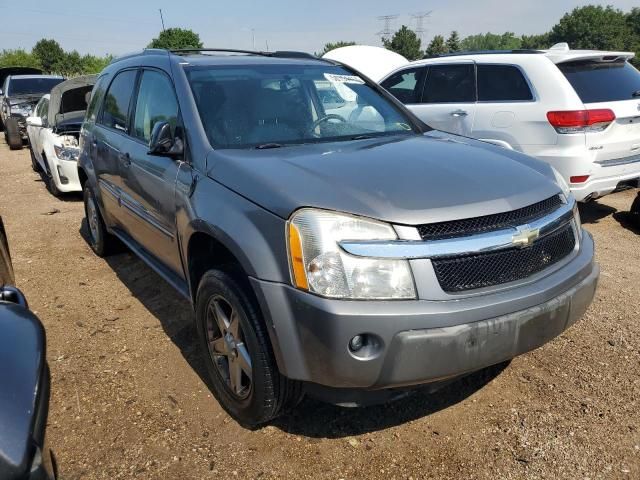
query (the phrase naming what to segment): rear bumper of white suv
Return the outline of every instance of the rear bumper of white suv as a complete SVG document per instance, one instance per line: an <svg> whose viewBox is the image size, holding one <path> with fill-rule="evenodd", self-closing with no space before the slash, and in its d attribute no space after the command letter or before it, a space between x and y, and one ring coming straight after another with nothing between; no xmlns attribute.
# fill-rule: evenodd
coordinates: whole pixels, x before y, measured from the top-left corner
<svg viewBox="0 0 640 480"><path fill-rule="evenodd" d="M604 196L613 192L622 186L640 186L640 154L611 160L600 161L595 159L594 152L589 152L584 145L577 148L562 148L534 147L528 146L523 152L548 163L561 173L569 185L577 201L583 202ZM571 183L571 177L588 175L587 181L579 183Z"/></svg>

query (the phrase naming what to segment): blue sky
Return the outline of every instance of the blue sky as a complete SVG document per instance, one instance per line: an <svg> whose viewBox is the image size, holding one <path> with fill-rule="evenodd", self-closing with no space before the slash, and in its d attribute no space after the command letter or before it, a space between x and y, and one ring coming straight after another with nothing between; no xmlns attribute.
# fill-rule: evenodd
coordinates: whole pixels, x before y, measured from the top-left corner
<svg viewBox="0 0 640 480"><path fill-rule="evenodd" d="M81 53L103 54L107 53L120 54L144 47L161 29L158 7L163 9L166 28L176 26L190 28L200 34L205 46L236 48L252 48L254 34L256 49L280 49L317 51L328 41L349 40L365 44L380 45L379 37L375 33L382 29L382 23L375 18L380 15L399 14L393 25L396 29L402 24L415 25L409 14L432 10L431 19L425 22L425 42L437 34L447 34L455 28L462 36L490 31L494 32L539 33L546 31L567 11L584 4L609 4L626 11L638 5L638 0L577 1L569 0L449 0L395 0L391 2L378 0L270 0L266 2L251 1L177 0L111 0L98 2L85 0L31 1L0 1L0 48L30 48L41 37L57 39L66 50L76 49Z"/></svg>

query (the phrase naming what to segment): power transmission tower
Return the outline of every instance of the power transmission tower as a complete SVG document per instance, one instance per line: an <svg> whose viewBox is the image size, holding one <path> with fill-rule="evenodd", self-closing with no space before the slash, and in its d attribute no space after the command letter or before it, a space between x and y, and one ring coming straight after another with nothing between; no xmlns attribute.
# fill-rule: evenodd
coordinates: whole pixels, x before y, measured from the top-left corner
<svg viewBox="0 0 640 480"><path fill-rule="evenodd" d="M391 36L394 32L392 30L392 21L396 19L400 15L386 15L377 17L377 20L384 22L384 28L375 34L384 38Z"/></svg>
<svg viewBox="0 0 640 480"><path fill-rule="evenodd" d="M414 13L409 16L416 21L416 27L414 31L420 40L422 41L425 33L426 33L425 26L424 28L425 19L429 19L431 15L432 11L422 12Z"/></svg>

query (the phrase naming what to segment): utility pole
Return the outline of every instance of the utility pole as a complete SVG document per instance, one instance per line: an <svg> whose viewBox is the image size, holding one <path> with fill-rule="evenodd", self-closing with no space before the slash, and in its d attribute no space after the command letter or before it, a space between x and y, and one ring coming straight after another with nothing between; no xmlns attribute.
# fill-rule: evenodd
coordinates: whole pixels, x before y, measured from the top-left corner
<svg viewBox="0 0 640 480"><path fill-rule="evenodd" d="M430 18L432 11L422 12L411 14L411 18L416 20L416 27L414 31L420 40L422 41L426 31L424 27L424 20Z"/></svg>
<svg viewBox="0 0 640 480"><path fill-rule="evenodd" d="M252 48L255 52L255 28L253 28L251 29L252 37Z"/></svg>
<svg viewBox="0 0 640 480"><path fill-rule="evenodd" d="M164 33L165 29L165 26L163 18L162 9L159 9L160 18L161 18L162 30Z"/></svg>
<svg viewBox="0 0 640 480"><path fill-rule="evenodd" d="M392 35L393 34L392 27L392 21L399 17L397 14L395 15L391 15L377 16L377 20L384 22L384 28L375 34L383 38L383 39Z"/></svg>

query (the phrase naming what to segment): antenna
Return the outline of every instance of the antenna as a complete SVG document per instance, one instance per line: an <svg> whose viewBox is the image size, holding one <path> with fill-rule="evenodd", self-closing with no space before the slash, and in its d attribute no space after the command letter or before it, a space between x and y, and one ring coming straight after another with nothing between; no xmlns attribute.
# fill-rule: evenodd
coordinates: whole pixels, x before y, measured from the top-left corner
<svg viewBox="0 0 640 480"><path fill-rule="evenodd" d="M162 9L159 9L159 12L161 20L162 28L163 32L165 31L165 27L163 18Z"/></svg>
<svg viewBox="0 0 640 480"><path fill-rule="evenodd" d="M377 20L384 22L384 28L375 34L384 38L389 36L393 34L392 27L392 21L396 19L400 15L391 15L377 16Z"/></svg>
<svg viewBox="0 0 640 480"><path fill-rule="evenodd" d="M424 27L424 20L430 18L432 11L426 12L421 12L410 14L411 18L416 20L416 25L415 32L422 42L424 35L426 31Z"/></svg>

